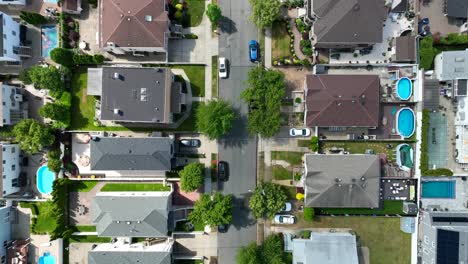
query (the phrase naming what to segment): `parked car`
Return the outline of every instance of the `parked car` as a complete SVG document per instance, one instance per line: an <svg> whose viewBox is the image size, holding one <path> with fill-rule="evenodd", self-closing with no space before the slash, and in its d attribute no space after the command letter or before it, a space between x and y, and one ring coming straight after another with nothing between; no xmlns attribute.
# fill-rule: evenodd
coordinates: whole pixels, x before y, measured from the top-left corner
<svg viewBox="0 0 468 264"><path fill-rule="evenodd" d="M258 45L257 41L253 40L252 39L249 43L249 57L251 62L256 62L258 59Z"/></svg>
<svg viewBox="0 0 468 264"><path fill-rule="evenodd" d="M229 225L223 224L222 224L218 226L218 232L221 233L226 233L228 230Z"/></svg>
<svg viewBox="0 0 468 264"><path fill-rule="evenodd" d="M290 212L292 209L292 204L290 202L286 202L280 212Z"/></svg>
<svg viewBox="0 0 468 264"><path fill-rule="evenodd" d="M274 219L274 223L279 224L292 224L296 223L296 217L292 215L275 215Z"/></svg>
<svg viewBox="0 0 468 264"><path fill-rule="evenodd" d="M201 146L201 141L197 139L181 139L180 142L183 146L188 147L197 148Z"/></svg>
<svg viewBox="0 0 468 264"><path fill-rule="evenodd" d="M291 128L289 132L290 136L294 137L297 136L310 136L311 134L311 132L309 128L298 129L296 128Z"/></svg>
<svg viewBox="0 0 468 264"><path fill-rule="evenodd" d="M218 179L222 181L227 181L229 174L228 176L229 171L228 167L228 163L224 161L219 161L218 164Z"/></svg>
<svg viewBox="0 0 468 264"><path fill-rule="evenodd" d="M227 78L228 73L227 72L227 63L226 58L222 57L220 57L219 60L218 65L219 63L219 77L222 78Z"/></svg>

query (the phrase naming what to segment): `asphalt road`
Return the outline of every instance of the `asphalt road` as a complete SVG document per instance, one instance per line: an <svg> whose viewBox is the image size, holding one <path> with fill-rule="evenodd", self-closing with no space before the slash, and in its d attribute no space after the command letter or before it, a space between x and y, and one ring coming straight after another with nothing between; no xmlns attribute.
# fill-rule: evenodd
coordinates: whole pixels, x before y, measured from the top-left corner
<svg viewBox="0 0 468 264"><path fill-rule="evenodd" d="M248 42L252 39L258 39L258 31L248 18L250 14L250 5L248 0L220 0L220 4L224 17L220 24L221 32L219 42L219 56L227 58L229 64L228 79L221 79L219 83L219 96L230 103L238 113L238 119L233 126L231 133L219 141L219 159L229 162L229 179L225 184L220 184L219 189L225 194L232 194L234 198L234 214L233 221L227 233L219 234L218 241L218 249L219 263L228 264L235 263L235 257L239 248L252 242L256 241L256 222L248 208L248 202L249 190L254 190L256 181L256 138L249 136L246 126L248 106L240 100L240 93L246 86L247 73L250 68L257 66L249 61L248 50Z"/></svg>

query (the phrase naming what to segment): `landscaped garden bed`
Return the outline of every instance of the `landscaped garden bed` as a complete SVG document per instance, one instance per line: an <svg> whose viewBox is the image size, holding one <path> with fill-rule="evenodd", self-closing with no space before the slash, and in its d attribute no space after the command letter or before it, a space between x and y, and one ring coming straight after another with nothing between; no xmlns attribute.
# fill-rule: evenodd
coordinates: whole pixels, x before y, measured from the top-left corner
<svg viewBox="0 0 468 264"><path fill-rule="evenodd" d="M294 47L294 35L292 29L289 24L287 20L278 20L273 23L272 29L272 56L273 60L272 64L275 66L300 65L309 66L311 62L307 59L303 60L299 60L295 52Z"/></svg>
<svg viewBox="0 0 468 264"><path fill-rule="evenodd" d="M103 192L136 192L138 191L145 192L170 191L172 189L168 186L166 186L162 184L154 183L108 183L102 187L101 190Z"/></svg>

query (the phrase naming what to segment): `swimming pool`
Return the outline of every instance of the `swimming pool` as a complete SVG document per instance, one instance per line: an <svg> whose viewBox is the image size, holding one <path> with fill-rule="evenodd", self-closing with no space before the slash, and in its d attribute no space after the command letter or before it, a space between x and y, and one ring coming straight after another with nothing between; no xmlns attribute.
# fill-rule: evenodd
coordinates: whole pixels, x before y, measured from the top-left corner
<svg viewBox="0 0 468 264"><path fill-rule="evenodd" d="M58 3L58 0L44 0L44 2L49 3Z"/></svg>
<svg viewBox="0 0 468 264"><path fill-rule="evenodd" d="M48 169L47 165L43 165L37 170L36 179L36 183L38 191L43 194L49 194L52 192L53 182L55 179L55 173L54 173Z"/></svg>
<svg viewBox="0 0 468 264"><path fill-rule="evenodd" d="M57 27L55 26L44 26L41 28L42 48L42 57L49 58L50 58L50 53L54 48L58 47L58 36Z"/></svg>
<svg viewBox="0 0 468 264"><path fill-rule="evenodd" d="M406 138L410 137L414 134L415 128L415 115L412 109L408 107L404 107L397 112L396 119L396 127L398 132L402 137Z"/></svg>
<svg viewBox="0 0 468 264"><path fill-rule="evenodd" d="M412 83L410 79L406 77L403 77L398 80L396 84L397 87L396 92L398 97L402 100L407 100L411 97L412 93Z"/></svg>
<svg viewBox="0 0 468 264"><path fill-rule="evenodd" d="M39 263L40 264L55 264L56 262L55 257L50 255L50 253L49 252L45 252L42 257L41 255L39 258L38 264Z"/></svg>
<svg viewBox="0 0 468 264"><path fill-rule="evenodd" d="M413 166L413 151L412 147L408 144L401 144L397 146L396 151L397 149L396 156L396 161L399 166L402 170L409 171L410 171Z"/></svg>
<svg viewBox="0 0 468 264"><path fill-rule="evenodd" d="M421 197L424 198L455 198L455 186L456 182L454 181L422 181L421 184Z"/></svg>

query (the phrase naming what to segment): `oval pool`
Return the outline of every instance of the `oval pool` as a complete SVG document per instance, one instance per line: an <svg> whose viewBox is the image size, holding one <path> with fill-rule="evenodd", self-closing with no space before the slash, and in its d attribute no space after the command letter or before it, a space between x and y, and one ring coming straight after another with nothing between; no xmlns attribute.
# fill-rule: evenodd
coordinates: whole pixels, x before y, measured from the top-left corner
<svg viewBox="0 0 468 264"><path fill-rule="evenodd" d="M412 147L408 144L401 144L396 147L396 161L398 165L402 170L406 171L410 171L413 166L413 151Z"/></svg>
<svg viewBox="0 0 468 264"><path fill-rule="evenodd" d="M54 173L48 169L47 165L43 165L37 170L36 179L36 183L38 191L42 194L49 194L52 192L53 186L53 182L55 179L55 173Z"/></svg>
<svg viewBox="0 0 468 264"><path fill-rule="evenodd" d="M396 117L396 127L398 132L402 137L406 138L410 137L414 134L415 128L415 115L412 109L408 107L404 107L397 112Z"/></svg>
<svg viewBox="0 0 468 264"><path fill-rule="evenodd" d="M402 100L407 100L411 97L412 93L412 83L410 79L406 77L403 77L398 80L396 85L397 87L396 92L398 97Z"/></svg>

